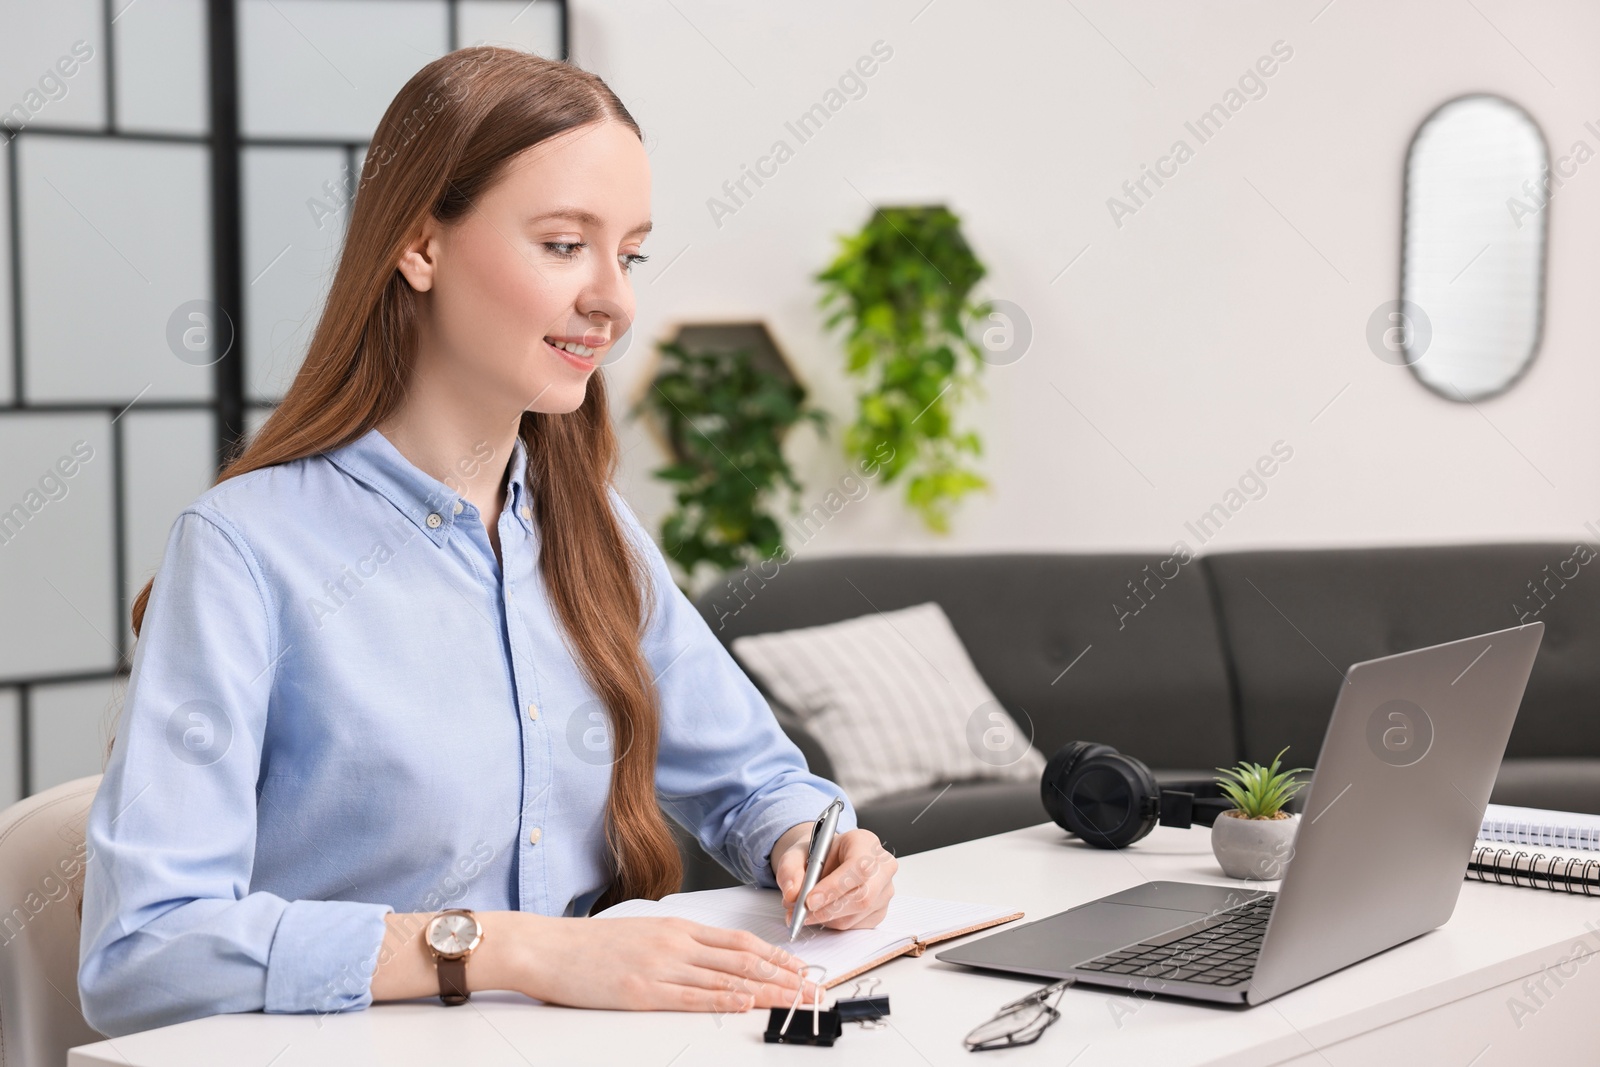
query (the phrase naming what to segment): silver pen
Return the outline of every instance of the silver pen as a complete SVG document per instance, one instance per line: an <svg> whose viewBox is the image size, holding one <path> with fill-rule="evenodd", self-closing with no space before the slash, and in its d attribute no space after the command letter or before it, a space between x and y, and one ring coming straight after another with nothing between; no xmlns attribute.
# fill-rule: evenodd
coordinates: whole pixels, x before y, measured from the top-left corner
<svg viewBox="0 0 1600 1067"><path fill-rule="evenodd" d="M794 905L790 934L791 941L798 937L806 915L805 898L815 888L834 839L838 820L843 810L844 802L842 796L836 796L816 820L811 838L806 872Z"/></svg>

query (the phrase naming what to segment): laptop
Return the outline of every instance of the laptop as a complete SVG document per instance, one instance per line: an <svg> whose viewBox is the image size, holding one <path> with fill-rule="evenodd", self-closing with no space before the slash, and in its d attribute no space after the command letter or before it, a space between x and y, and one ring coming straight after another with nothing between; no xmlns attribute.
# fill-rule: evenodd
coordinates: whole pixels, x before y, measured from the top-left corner
<svg viewBox="0 0 1600 1067"><path fill-rule="evenodd" d="M1154 881L935 954L938 960L972 967L1233 1004L1258 1004L1439 927L1453 914L1472 849L1543 633L1543 622L1534 623L1355 664L1345 675L1305 799L1291 859L1276 893L1251 886Z"/></svg>

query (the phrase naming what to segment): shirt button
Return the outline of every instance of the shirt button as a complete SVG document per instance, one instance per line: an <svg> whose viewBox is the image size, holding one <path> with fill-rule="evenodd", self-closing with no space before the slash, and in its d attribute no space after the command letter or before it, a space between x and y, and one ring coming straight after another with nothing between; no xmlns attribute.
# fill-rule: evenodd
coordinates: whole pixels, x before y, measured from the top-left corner
<svg viewBox="0 0 1600 1067"><path fill-rule="evenodd" d="M530 831L529 838L531 844L538 844L542 835L541 829L539 827L535 827Z"/></svg>
<svg viewBox="0 0 1600 1067"><path fill-rule="evenodd" d="M453 504L453 512L456 514L460 514L464 508L464 503L458 500Z"/></svg>
<svg viewBox="0 0 1600 1067"><path fill-rule="evenodd" d="M435 513L429 513L426 519L426 524L431 528L437 529L441 525L443 520L439 514Z"/></svg>
<svg viewBox="0 0 1600 1067"><path fill-rule="evenodd" d="M538 710L535 704L530 703L528 707L528 715L531 720L537 720L538 716Z"/></svg>
<svg viewBox="0 0 1600 1067"><path fill-rule="evenodd" d="M526 520L531 521L531 507L527 506L523 506L520 510L521 515Z"/></svg>

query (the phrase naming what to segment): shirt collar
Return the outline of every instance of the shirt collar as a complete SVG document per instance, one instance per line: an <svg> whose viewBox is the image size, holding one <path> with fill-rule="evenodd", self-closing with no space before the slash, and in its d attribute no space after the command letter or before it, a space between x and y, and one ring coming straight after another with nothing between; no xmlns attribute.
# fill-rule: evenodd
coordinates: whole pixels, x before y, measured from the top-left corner
<svg viewBox="0 0 1600 1067"><path fill-rule="evenodd" d="M324 453L325 457L344 472L383 495L436 544L444 544L457 520L469 518L480 522L475 508L457 491L412 464L375 426L349 443ZM507 477L509 486L507 508L530 535L534 532L525 483L527 464L526 446L520 435L515 437Z"/></svg>

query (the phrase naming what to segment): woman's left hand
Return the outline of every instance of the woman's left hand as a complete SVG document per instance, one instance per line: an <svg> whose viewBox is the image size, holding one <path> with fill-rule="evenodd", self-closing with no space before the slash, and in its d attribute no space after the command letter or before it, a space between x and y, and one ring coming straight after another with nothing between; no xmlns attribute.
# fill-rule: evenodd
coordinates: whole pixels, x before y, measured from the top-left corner
<svg viewBox="0 0 1600 1067"><path fill-rule="evenodd" d="M858 829L837 835L817 884L807 896L804 925L821 925L831 929L873 928L883 919L894 890L893 877L898 865L896 858L883 848L877 836L868 830ZM786 923L792 921L794 902L804 878L808 858L810 824L802 824L785 833L774 853L772 863L775 879L783 895Z"/></svg>

